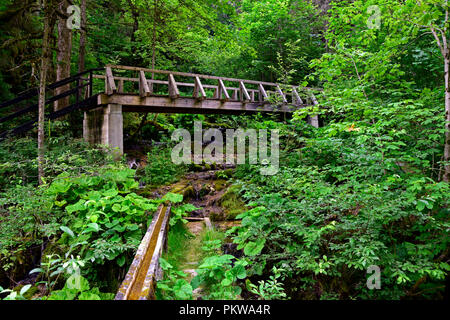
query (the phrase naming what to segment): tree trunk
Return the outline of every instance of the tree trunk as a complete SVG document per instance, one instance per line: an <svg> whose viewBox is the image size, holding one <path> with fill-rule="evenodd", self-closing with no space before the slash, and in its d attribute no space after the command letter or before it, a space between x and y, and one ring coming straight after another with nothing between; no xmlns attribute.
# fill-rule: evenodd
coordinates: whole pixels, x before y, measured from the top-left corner
<svg viewBox="0 0 450 320"><path fill-rule="evenodd" d="M444 60L445 84L445 119L446 121L445 126L446 130L445 133L444 156L444 160L446 164L444 168L444 173L443 180L446 182L450 182L450 163L449 165L450 159L450 73L449 75L450 67L450 49L448 48L446 49Z"/></svg>
<svg viewBox="0 0 450 320"><path fill-rule="evenodd" d="M86 36L87 32L86 27L86 0L81 0L81 26L80 35L79 52L79 56L78 69L80 73L84 71L85 70L85 66L86 44Z"/></svg>
<svg viewBox="0 0 450 320"><path fill-rule="evenodd" d="M72 44L72 30L67 27L67 18L58 18L58 45L57 60L56 81L58 81L70 77L70 68ZM62 109L69 105L69 97L66 97L55 102L54 106L55 112ZM60 2L59 9L62 13L67 14L67 9L70 3L66 0ZM55 89L55 95L57 95L69 90L70 90L70 85L66 85Z"/></svg>
<svg viewBox="0 0 450 320"><path fill-rule="evenodd" d="M38 119L38 181L41 186L43 182L44 172L44 138L45 140L44 133L45 110L46 90L46 81L48 68L49 52L49 38L50 34L49 15L49 11L48 5L46 0L43 0L44 14L44 30L42 48L41 66L40 75L39 98L38 108L39 112Z"/></svg>

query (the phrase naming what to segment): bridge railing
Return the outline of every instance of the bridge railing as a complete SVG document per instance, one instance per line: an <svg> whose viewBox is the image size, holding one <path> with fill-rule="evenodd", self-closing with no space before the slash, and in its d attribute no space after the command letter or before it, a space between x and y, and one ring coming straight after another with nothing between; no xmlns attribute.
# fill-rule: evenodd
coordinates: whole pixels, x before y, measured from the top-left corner
<svg viewBox="0 0 450 320"><path fill-rule="evenodd" d="M90 100L93 95L93 73L103 69L91 69L54 83L50 84L45 88L51 97L47 98L45 102L46 106L65 98L69 97L73 97L73 103L62 109L52 112L47 112L45 118L52 120L61 117L86 105ZM14 128L5 130L0 133L0 139L4 139L7 135L16 135L31 130L36 124L38 120L38 116L25 117L38 111L38 104L37 100L39 95L39 88L31 88L15 98L0 104L0 110L8 108L11 109L11 113L0 117L0 124L14 120L23 118L25 122L23 122ZM56 89L69 86L68 90L56 93Z"/></svg>
<svg viewBox="0 0 450 320"><path fill-rule="evenodd" d="M166 95L175 100L180 97L180 92L192 92L192 97L198 100L215 99L223 101L239 101L247 103L291 105L300 108L309 105L317 105L318 103L314 93L314 89L268 82L198 74L182 72L162 70L155 70L146 68L112 65L107 65L105 71L105 75L94 75L94 79L102 79L105 83L105 94L109 95L125 93L125 83L130 82L138 84L140 97L144 98L149 96L156 95L155 85L167 86ZM136 77L127 77L116 74L122 74L125 71L133 73ZM190 79L192 81L178 81L174 78ZM154 75L160 75L159 79L155 79ZM180 88L189 88L189 90L180 90ZM215 83L217 84L205 84L204 82ZM151 73L151 78L147 77ZM161 80L161 78L166 78L166 80Z"/></svg>

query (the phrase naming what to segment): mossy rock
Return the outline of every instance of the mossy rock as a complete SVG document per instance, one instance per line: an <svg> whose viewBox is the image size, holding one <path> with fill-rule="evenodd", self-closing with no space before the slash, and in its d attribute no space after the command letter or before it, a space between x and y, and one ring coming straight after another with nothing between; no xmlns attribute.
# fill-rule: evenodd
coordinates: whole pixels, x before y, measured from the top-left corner
<svg viewBox="0 0 450 320"><path fill-rule="evenodd" d="M222 197L218 200L218 204L223 208L225 216L225 220L235 220L236 216L246 211L247 209L245 203L242 199L239 194L239 187L235 186L231 186Z"/></svg>
<svg viewBox="0 0 450 320"><path fill-rule="evenodd" d="M203 166L198 164L189 164L188 169L190 171L196 172L200 172L203 171Z"/></svg>
<svg viewBox="0 0 450 320"><path fill-rule="evenodd" d="M222 221L226 220L226 215L224 211L220 208L220 210L216 210L212 211L209 213L209 217L211 221Z"/></svg>
<svg viewBox="0 0 450 320"><path fill-rule="evenodd" d="M214 189L212 185L208 184L204 184L201 189L200 189L198 193L199 197L203 197L211 193Z"/></svg>
<svg viewBox="0 0 450 320"><path fill-rule="evenodd" d="M139 195L145 198L151 198L153 195L154 190L155 190L152 186L148 185L142 189L137 192L138 194Z"/></svg>
<svg viewBox="0 0 450 320"><path fill-rule="evenodd" d="M214 181L214 186L215 190L219 192L223 190L227 185L227 180L221 179L219 179Z"/></svg>
<svg viewBox="0 0 450 320"><path fill-rule="evenodd" d="M194 199L196 196L196 192L193 186L189 186L182 190L183 198L184 202L185 201L189 199Z"/></svg>

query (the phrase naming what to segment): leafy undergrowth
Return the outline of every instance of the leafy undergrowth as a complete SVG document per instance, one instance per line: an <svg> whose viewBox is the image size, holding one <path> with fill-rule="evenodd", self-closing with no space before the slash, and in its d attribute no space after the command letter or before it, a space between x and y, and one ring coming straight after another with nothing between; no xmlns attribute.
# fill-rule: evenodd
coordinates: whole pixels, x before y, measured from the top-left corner
<svg viewBox="0 0 450 320"><path fill-rule="evenodd" d="M258 279L267 279L272 273L272 280L280 279L288 297L292 299L385 299L442 298L447 274L450 269L448 262L449 230L449 199L450 189L448 183L434 181L418 171L406 172L394 164L395 159L392 151L386 150L383 156L376 145L370 144L365 133L344 131L338 136L331 138L326 135L328 128L322 128L311 138L298 138L301 148L282 152L280 162L285 164L275 177L260 176L257 166L240 166L236 173L243 197L253 209L237 216L242 219L242 227L236 227L228 233L234 235L234 241L247 257L249 276ZM372 264L381 268L381 289L371 290L367 287L368 269Z"/></svg>
<svg viewBox="0 0 450 320"><path fill-rule="evenodd" d="M148 199L136 194L139 184L135 179L136 171L125 168L121 163L99 164L93 163L89 170L80 171L75 163L73 168L51 178L51 183L38 188L30 185L24 186L18 185L7 190L0 199L0 265L4 272L0 275L13 279L29 278L33 286L18 287L10 293L6 299L28 298L68 300L77 299L109 299L115 296L104 292L116 292L157 207L163 202L169 201L175 203L182 201L182 196L169 194L160 199ZM183 218L190 207L174 205L175 216L173 222ZM9 286L7 279L0 278L1 286Z"/></svg>
<svg viewBox="0 0 450 320"><path fill-rule="evenodd" d="M241 287L237 285L237 281L246 278L246 273L245 269L246 263L244 260L236 260L234 256L223 253L222 248L225 238L225 234L215 229L205 229L196 237L188 233L185 227L180 222L169 232L169 249L168 253L165 257L160 259L161 266L164 271L164 279L157 283L157 298L167 300L190 300L201 295L201 299L209 300L238 299L242 291ZM199 263L195 270L197 275L189 280L189 275L182 271L183 265L188 258L186 257L187 251L192 251ZM197 288L201 289L196 293L194 293Z"/></svg>

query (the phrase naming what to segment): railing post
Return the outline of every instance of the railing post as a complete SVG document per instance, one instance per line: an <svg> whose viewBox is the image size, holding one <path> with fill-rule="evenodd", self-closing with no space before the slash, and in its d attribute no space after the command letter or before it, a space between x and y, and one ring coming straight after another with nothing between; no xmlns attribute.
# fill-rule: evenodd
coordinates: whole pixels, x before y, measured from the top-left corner
<svg viewBox="0 0 450 320"><path fill-rule="evenodd" d="M89 88L87 89L89 89L88 93L89 91L89 96L88 98L92 97L93 93L93 73L91 69L90 73Z"/></svg>
<svg viewBox="0 0 450 320"><path fill-rule="evenodd" d="M80 94L80 89L81 91L80 84L80 77L81 76L77 77L76 86L77 87L76 94L76 102L78 105L80 98L79 100Z"/></svg>

